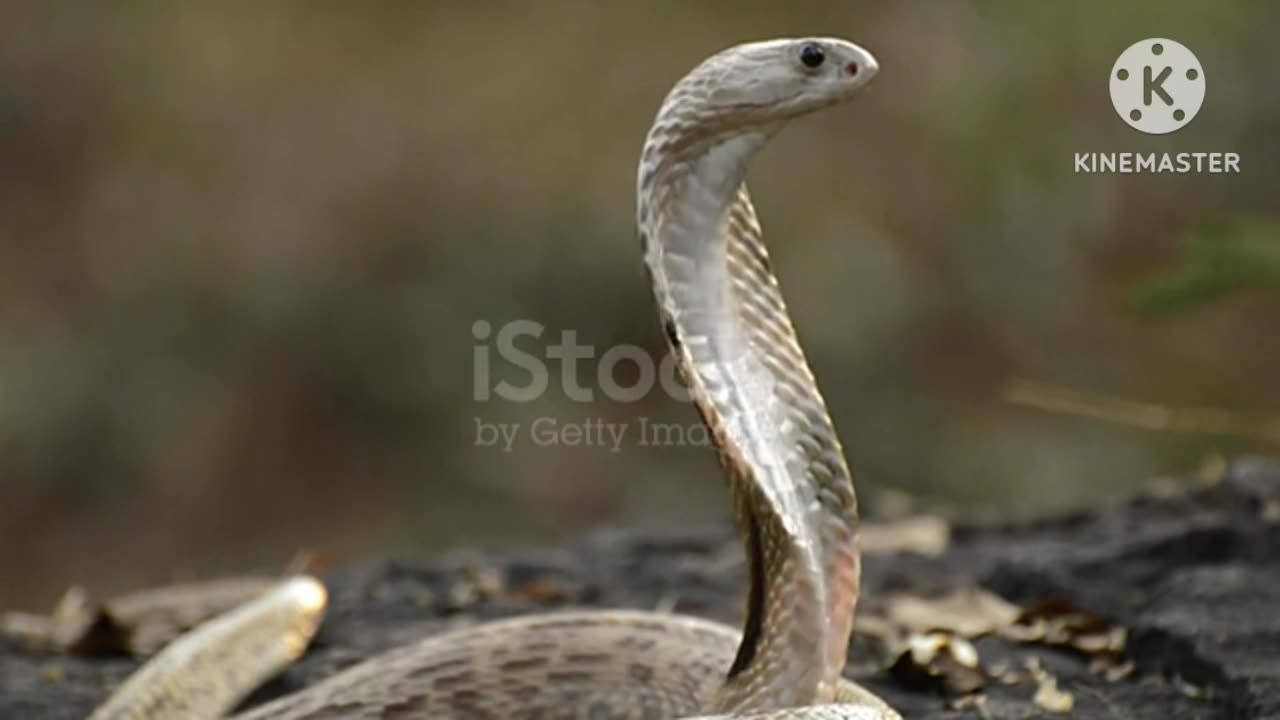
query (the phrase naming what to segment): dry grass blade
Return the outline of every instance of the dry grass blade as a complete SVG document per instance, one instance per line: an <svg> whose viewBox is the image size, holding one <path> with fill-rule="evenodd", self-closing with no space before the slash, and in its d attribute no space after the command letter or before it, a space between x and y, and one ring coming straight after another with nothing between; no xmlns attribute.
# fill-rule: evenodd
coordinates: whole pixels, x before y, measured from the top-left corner
<svg viewBox="0 0 1280 720"><path fill-rule="evenodd" d="M1048 383L1014 378L1006 388L1003 395L1009 402L1027 407L1155 431L1219 435L1256 439L1280 446L1280 417L1251 415L1223 409L1202 407L1178 407L1083 391Z"/></svg>

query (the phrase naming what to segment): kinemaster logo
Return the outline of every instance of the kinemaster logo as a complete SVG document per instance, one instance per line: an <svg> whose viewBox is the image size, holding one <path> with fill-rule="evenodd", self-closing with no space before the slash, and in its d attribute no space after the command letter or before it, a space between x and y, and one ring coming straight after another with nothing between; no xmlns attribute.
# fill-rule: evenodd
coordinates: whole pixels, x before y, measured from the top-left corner
<svg viewBox="0 0 1280 720"><path fill-rule="evenodd" d="M1166 38L1149 38L1132 44L1119 55L1111 70L1109 81L1110 98L1118 116L1134 130L1147 135L1168 135L1184 128L1199 114L1206 100L1207 82L1205 69L1193 51L1182 43ZM1074 156L1074 169L1077 174L1130 173L1180 174L1199 173L1240 173L1240 154L1216 149L1171 152L1077 152Z"/></svg>

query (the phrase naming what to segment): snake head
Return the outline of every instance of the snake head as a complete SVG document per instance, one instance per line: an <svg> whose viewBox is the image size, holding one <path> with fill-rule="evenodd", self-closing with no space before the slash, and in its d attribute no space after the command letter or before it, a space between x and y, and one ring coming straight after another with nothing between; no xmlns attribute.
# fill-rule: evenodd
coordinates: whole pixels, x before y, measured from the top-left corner
<svg viewBox="0 0 1280 720"><path fill-rule="evenodd" d="M878 62L869 51L851 42L835 38L794 38L744 44L729 49L710 58L685 78L693 87L704 91L705 109L727 124L740 128L776 123L809 113L849 99L869 83L878 70Z"/></svg>

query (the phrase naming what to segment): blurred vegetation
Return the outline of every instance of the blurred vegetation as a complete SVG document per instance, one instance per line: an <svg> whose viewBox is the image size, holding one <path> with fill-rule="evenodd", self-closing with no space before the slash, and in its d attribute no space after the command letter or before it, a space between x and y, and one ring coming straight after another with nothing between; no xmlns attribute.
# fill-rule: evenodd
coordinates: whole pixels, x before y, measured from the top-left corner
<svg viewBox="0 0 1280 720"><path fill-rule="evenodd" d="M1231 293L1251 290L1280 291L1280 220L1268 218L1258 219L1223 218L1203 225L1189 234L1184 243L1181 260L1175 267L1159 272L1137 283L1138 306L1151 315L1180 312L1198 307Z"/></svg>
<svg viewBox="0 0 1280 720"><path fill-rule="evenodd" d="M1023 514L1098 500L1152 476L1193 468L1205 455L1275 450L1255 440L1141 431L1012 405L1001 394L1010 376L1149 401L1267 415L1280 407L1277 269L1280 105L1276 4L958 2L629 4L559 1L479 4L4 3L0 19L0 605L45 605L66 584L83 580L102 592L189 573L280 565L300 546L342 559L479 542L548 541L596 524L680 525L726 515L713 454L701 447L539 447L525 439L508 452L476 445L476 422L695 421L690 409L654 391L638 402L572 402L556 384L533 404L474 400L475 322L537 321L547 332L523 348L537 353L569 330L598 351L624 343L663 353L632 227L634 166L643 136L668 86L708 53L745 40L804 33L849 36L877 53L883 69L867 97L784 131L753 167L752 187L783 286L870 508L883 489L906 491L925 504ZM1204 66L1209 94L1193 123L1170 136L1142 136L1117 118L1107 93L1110 66L1125 47L1148 36L1169 36L1194 49ZM1239 175L1074 175L1073 152L1239 152ZM494 355L493 381L528 378ZM577 380L597 390L596 363L580 362Z"/></svg>

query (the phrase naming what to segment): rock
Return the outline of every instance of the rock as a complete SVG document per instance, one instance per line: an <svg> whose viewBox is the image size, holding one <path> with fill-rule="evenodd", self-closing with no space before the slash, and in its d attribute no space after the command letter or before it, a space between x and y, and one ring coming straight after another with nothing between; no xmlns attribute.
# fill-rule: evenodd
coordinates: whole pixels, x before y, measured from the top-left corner
<svg viewBox="0 0 1280 720"><path fill-rule="evenodd" d="M947 696L947 682L931 683L929 673L902 674L884 669L892 658L866 662L872 643L859 636L853 649L852 674L912 718L1045 717L1153 719L1280 718L1280 552L1280 463L1248 459L1231 463L1221 478L1177 490L1146 493L1122 502L1053 518L997 525L955 527L946 551L933 557L908 553L867 555L864 567L865 601L859 613L874 620L876 598L894 592L928 594L977 585L1023 608L1062 613L1105 628L1122 629L1123 656L1105 658L1081 649L1105 634L1081 639L1076 648L1021 640L995 633L972 639L986 677L980 696ZM327 620L305 658L248 700L249 705L298 689L379 651L458 624L570 606L669 608L735 623L741 609L743 569L731 529L715 527L678 532L610 531L588 535L555 550L460 551L431 560L373 562L337 570L324 577L332 598ZM137 663L130 658L77 658L31 652L8 640L0 642L0 718L83 718Z"/></svg>

